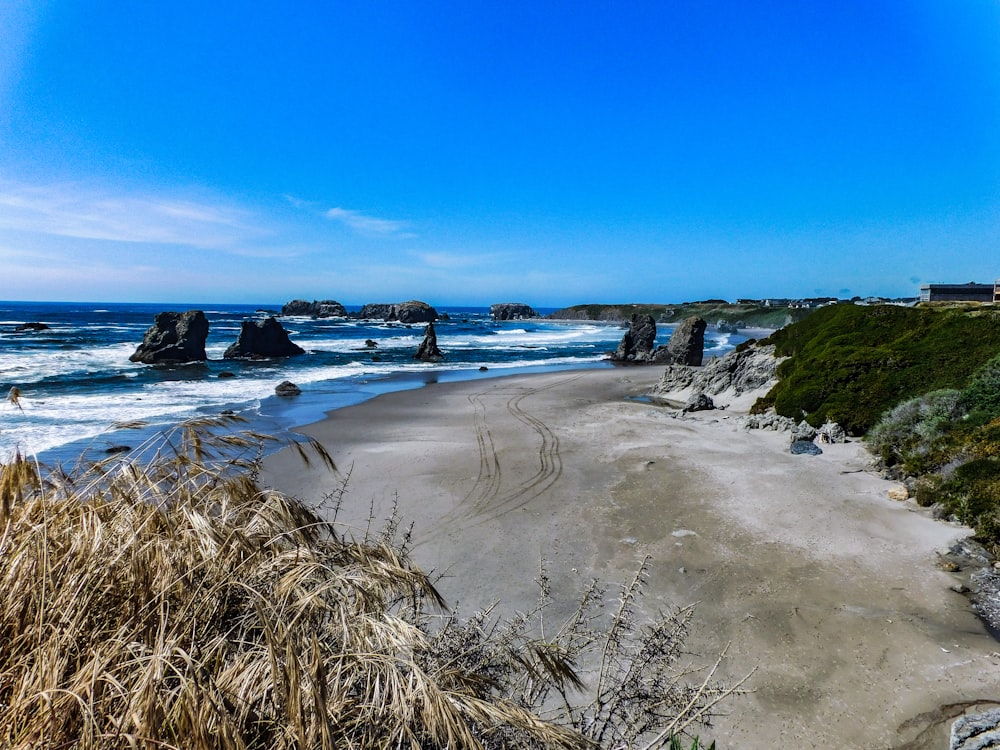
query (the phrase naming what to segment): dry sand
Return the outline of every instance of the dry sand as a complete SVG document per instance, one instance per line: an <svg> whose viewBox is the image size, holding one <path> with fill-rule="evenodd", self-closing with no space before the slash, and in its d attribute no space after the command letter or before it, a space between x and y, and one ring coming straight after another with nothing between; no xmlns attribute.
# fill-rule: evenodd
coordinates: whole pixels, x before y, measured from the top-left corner
<svg viewBox="0 0 1000 750"><path fill-rule="evenodd" d="M1000 702L1000 645L987 634L964 597L950 590L957 577L936 567L937 551L970 531L934 520L916 506L887 499L889 483L864 470L868 456L859 442L824 447L823 456L790 455L787 434L737 429L734 407L675 419L671 410L626 398L644 393L660 375L660 368L625 368L499 378L395 392L338 412L302 431L321 440L351 482L339 519L363 530L370 513L382 520L396 501L404 519L415 521L415 559L422 567L445 573L439 589L466 614L497 599L509 610L526 608L534 599L539 558L546 558L554 590L564 594L567 609L590 576L616 582L629 579L645 556L652 557L646 606L653 609L698 603L690 646L705 662L731 642L724 676L730 680L756 667L747 696L732 699L702 738L717 739L719 748L946 748L950 719L972 705ZM288 450L267 460L265 480L305 500L317 500L338 486L338 477L304 465Z"/></svg>

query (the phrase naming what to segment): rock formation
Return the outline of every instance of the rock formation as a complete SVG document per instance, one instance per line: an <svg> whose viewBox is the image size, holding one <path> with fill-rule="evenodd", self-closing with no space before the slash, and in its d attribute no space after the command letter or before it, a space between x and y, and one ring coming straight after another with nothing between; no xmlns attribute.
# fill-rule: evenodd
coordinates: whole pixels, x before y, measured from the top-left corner
<svg viewBox="0 0 1000 750"><path fill-rule="evenodd" d="M341 303L333 300L326 300L309 302L305 300L293 300L282 306L281 316L310 316L319 318L336 317L347 317L347 311Z"/></svg>
<svg viewBox="0 0 1000 750"><path fill-rule="evenodd" d="M1000 708L994 707L979 713L962 716L953 723L950 735L949 750L986 750L1000 746Z"/></svg>
<svg viewBox="0 0 1000 750"><path fill-rule="evenodd" d="M301 394L301 389L295 384L290 381L286 380L278 384L275 388L275 395L285 397L296 396Z"/></svg>
<svg viewBox="0 0 1000 750"><path fill-rule="evenodd" d="M304 350L290 341L287 332L273 316L262 320L243 321L238 339L227 348L223 356L227 359L258 359L289 356L303 354Z"/></svg>
<svg viewBox="0 0 1000 750"><path fill-rule="evenodd" d="M428 323L425 329L425 335L423 340L414 355L414 359L419 359L426 362L436 362L442 360L444 355L437 346L436 332L432 323Z"/></svg>
<svg viewBox="0 0 1000 750"><path fill-rule="evenodd" d="M39 322L29 322L27 323L19 324L14 327L15 332L40 331L48 330L51 328L47 324Z"/></svg>
<svg viewBox="0 0 1000 750"><path fill-rule="evenodd" d="M433 307L422 301L413 300L405 302L389 304L385 303L365 304L358 313L351 314L351 317L361 319L380 319L387 322L396 321L403 323L431 323L438 319L438 313Z"/></svg>
<svg viewBox="0 0 1000 750"><path fill-rule="evenodd" d="M620 362L666 364L675 364L697 366L702 365L704 342L704 334L707 324L703 319L693 316L686 319L678 325L667 344L654 349L656 334L656 323L652 316L635 314L630 321L629 327L617 349L611 356L611 361Z"/></svg>
<svg viewBox="0 0 1000 750"><path fill-rule="evenodd" d="M691 387L695 391L714 395L730 390L736 395L760 389L772 383L780 360L775 357L775 347L771 345L756 345L729 352L723 357L712 360L700 368L681 365L672 365L667 367L661 379L654 389L654 393L667 393Z"/></svg>
<svg viewBox="0 0 1000 750"><path fill-rule="evenodd" d="M615 362L624 362L647 363L652 361L654 347L656 336L656 325L653 316L634 314L630 320L629 327L616 350L611 356L611 360Z"/></svg>
<svg viewBox="0 0 1000 750"><path fill-rule="evenodd" d="M201 310L192 310L183 313L171 312L161 312L155 318L155 322L145 333L142 342L130 357L130 361L148 364L177 364L207 360L205 345L209 328L208 320Z"/></svg>
<svg viewBox="0 0 1000 750"><path fill-rule="evenodd" d="M704 320L696 316L692 316L685 319L678 325L666 346L658 348L654 354L654 361L658 363L697 366L701 366L703 360L704 334L707 325Z"/></svg>
<svg viewBox="0 0 1000 750"><path fill-rule="evenodd" d="M491 319L502 321L539 317L538 313L528 305L523 303L497 303L491 305L490 310Z"/></svg>
<svg viewBox="0 0 1000 750"><path fill-rule="evenodd" d="M682 409L683 414L697 411L713 410L716 408L713 399L709 396L703 393L696 393L689 399Z"/></svg>
<svg viewBox="0 0 1000 750"><path fill-rule="evenodd" d="M791 442L790 447L790 453L794 455L821 455L823 452L821 448L811 441L801 440Z"/></svg>

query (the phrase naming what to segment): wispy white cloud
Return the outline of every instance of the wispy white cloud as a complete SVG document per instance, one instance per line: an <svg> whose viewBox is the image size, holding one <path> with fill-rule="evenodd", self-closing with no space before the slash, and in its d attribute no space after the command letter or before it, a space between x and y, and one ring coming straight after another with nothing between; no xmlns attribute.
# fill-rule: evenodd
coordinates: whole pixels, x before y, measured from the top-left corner
<svg viewBox="0 0 1000 750"><path fill-rule="evenodd" d="M406 222L367 215L361 212L334 206L323 214L328 218L341 223L354 231L368 235L391 236L402 238L411 238L416 236L412 233L407 231L410 225Z"/></svg>
<svg viewBox="0 0 1000 750"><path fill-rule="evenodd" d="M0 229L36 234L90 240L181 245L209 249L234 250L260 239L269 232L255 223L249 212L218 200L194 200L167 195L114 192L73 183L37 185L0 181Z"/></svg>
<svg viewBox="0 0 1000 750"><path fill-rule="evenodd" d="M437 251L415 251L410 254L421 264L430 268L447 270L454 269L491 266L508 258L510 254L485 254L461 253Z"/></svg>

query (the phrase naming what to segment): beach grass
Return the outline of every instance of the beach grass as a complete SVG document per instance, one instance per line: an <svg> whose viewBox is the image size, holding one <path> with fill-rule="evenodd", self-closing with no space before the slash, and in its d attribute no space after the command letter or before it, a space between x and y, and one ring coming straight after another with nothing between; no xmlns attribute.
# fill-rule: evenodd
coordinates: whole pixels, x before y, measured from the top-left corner
<svg viewBox="0 0 1000 750"><path fill-rule="evenodd" d="M552 597L542 568L536 610L501 618L494 607L464 620L448 611L433 581L408 560L408 538L394 518L356 541L315 509L258 483L261 435L233 432L226 418L190 420L138 450L66 471L47 469L17 453L0 467L0 745L11 748L274 749L295 748L506 748L677 747L678 737L711 716L718 703L742 688L718 684L711 661L704 670L691 669L682 647L692 614L690 607L642 624L634 613L646 570L622 587L614 613L603 615L604 588L593 582L571 619L547 631L543 617ZM304 460L334 465L321 445L297 446Z"/></svg>

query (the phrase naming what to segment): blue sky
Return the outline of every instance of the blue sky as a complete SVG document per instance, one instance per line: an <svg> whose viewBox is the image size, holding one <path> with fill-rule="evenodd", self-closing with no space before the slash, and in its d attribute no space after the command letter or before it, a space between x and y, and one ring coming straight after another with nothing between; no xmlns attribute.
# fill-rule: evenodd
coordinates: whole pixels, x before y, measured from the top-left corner
<svg viewBox="0 0 1000 750"><path fill-rule="evenodd" d="M418 298L440 305L522 301L544 307L589 302L675 302L713 297L915 295L921 281L988 282L1000 276L1000 2L993 0L794 2L382 2L216 2L124 3L101 0L5 0L0 15L0 299L277 303L293 298L332 298L348 304Z"/></svg>

